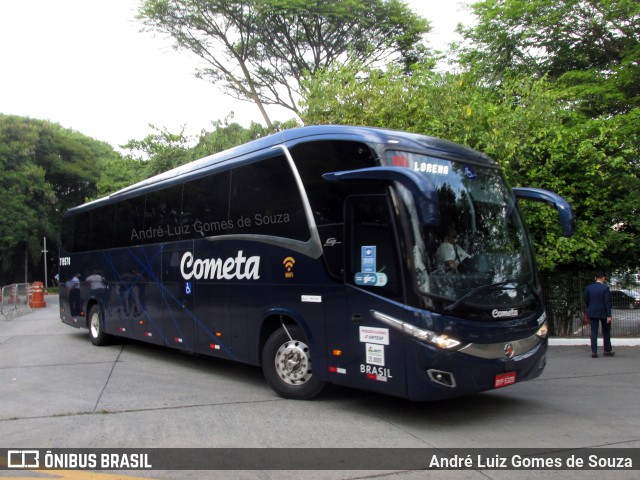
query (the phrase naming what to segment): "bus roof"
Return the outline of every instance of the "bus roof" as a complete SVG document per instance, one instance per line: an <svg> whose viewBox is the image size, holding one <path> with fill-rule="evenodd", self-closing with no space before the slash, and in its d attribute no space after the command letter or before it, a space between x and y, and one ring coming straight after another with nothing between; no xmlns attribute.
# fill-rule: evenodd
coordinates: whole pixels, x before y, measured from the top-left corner
<svg viewBox="0 0 640 480"><path fill-rule="evenodd" d="M496 166L496 162L485 154L459 144L450 141L424 135L394 130L370 127L331 125L297 127L286 130L210 155L148 178L104 197L70 209L70 213L92 208L98 204L111 203L132 196L141 190L153 190L152 186L161 184L165 186L167 182L204 171L223 163L228 164L251 153L268 150L278 145L285 144L292 145L300 141L341 140L359 141L371 144L388 145L395 149L419 150L453 160L465 160L490 166Z"/></svg>

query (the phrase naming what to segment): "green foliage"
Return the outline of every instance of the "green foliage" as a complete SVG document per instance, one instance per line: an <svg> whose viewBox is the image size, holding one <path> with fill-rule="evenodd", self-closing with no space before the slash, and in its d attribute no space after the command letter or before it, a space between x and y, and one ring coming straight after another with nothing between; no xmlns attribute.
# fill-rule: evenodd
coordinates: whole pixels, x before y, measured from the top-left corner
<svg viewBox="0 0 640 480"><path fill-rule="evenodd" d="M65 210L97 195L96 183L100 177L102 164L117 158L117 153L106 144L95 140L50 122L14 116L0 115L0 203L3 207L0 214L0 283L5 284L14 281L23 281L29 275L24 270L25 263L32 266L37 265L41 256L42 237L47 236L51 250L55 251L60 219Z"/></svg>
<svg viewBox="0 0 640 480"><path fill-rule="evenodd" d="M485 79L496 83L509 74L532 75L538 78L546 75L553 80L558 80L560 87L580 101L580 105L591 117L606 113L624 113L637 106L640 93L640 3L634 0L482 0L471 5L478 21L474 26L461 30L467 41L460 51L461 65L481 71Z"/></svg>
<svg viewBox="0 0 640 480"><path fill-rule="evenodd" d="M193 149L194 157L199 158L229 149L236 146L258 139L273 133L271 129L267 128L256 122L252 122L248 127L244 127L237 123L230 123L227 120L215 122L213 132L203 133L198 143ZM290 120L286 122L274 122L273 128L278 131L299 126L295 120Z"/></svg>
<svg viewBox="0 0 640 480"><path fill-rule="evenodd" d="M102 171L96 186L97 187L96 198L101 198L124 188L142 180L147 177L146 172L147 163L129 156L126 157L118 156L104 162Z"/></svg>
<svg viewBox="0 0 640 480"><path fill-rule="evenodd" d="M151 126L156 131L141 140L131 140L122 147L128 149L130 153L127 158L136 161L141 162L142 167L139 172L145 178L158 174L189 162L196 159L188 144L192 141L184 132L184 127L180 133L171 133L165 128L161 129Z"/></svg>
<svg viewBox="0 0 640 480"><path fill-rule="evenodd" d="M335 68L321 73L308 81L309 96L306 101L305 123L335 123L377 126L405 130L448 139L487 153L501 164L511 184L545 188L561 194L572 204L578 218L576 235L568 240L561 236L555 211L543 205L522 204L537 251L539 268L547 270L597 266L634 265L640 253L637 209L640 186L637 174L638 150L621 136L617 119L593 120L571 109L571 103L565 101L553 84L544 78L535 80L519 76L504 79L499 87L490 87L474 73L433 73L428 65L418 65L409 76L396 67L383 71L360 68Z"/></svg>
<svg viewBox="0 0 640 480"><path fill-rule="evenodd" d="M272 133L272 129L280 130L297 126L297 122L293 120L285 122L275 122L271 128L265 127L253 121L247 129L227 118L223 121L218 121L213 124L214 130L210 132L203 131L197 141L185 134L183 129L180 133L172 133L166 130L154 127L155 133L149 135L141 140L131 140L123 147L129 150L129 154L124 158L116 159L107 164L107 169L99 186L103 195L125 187L141 180L198 159L248 142L262 137Z"/></svg>

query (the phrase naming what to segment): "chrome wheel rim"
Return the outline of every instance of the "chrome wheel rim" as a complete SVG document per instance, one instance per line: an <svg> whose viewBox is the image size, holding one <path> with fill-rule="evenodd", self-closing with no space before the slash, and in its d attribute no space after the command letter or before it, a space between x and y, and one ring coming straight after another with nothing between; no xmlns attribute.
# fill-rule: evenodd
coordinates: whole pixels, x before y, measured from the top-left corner
<svg viewBox="0 0 640 480"><path fill-rule="evenodd" d="M96 338L99 336L100 332L100 320L99 315L96 311L91 317L90 322L90 329L92 337Z"/></svg>
<svg viewBox="0 0 640 480"><path fill-rule="evenodd" d="M306 383L312 376L310 356L309 355L309 347L303 342L296 340L291 340L284 343L278 350L275 357L275 366L279 377L286 383L290 385L300 385Z"/></svg>

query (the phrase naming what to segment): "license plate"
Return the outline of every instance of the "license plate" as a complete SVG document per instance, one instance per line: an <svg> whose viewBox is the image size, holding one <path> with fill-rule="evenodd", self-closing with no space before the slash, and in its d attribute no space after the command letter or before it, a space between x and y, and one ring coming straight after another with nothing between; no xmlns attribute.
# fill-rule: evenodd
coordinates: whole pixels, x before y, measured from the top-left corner
<svg viewBox="0 0 640 480"><path fill-rule="evenodd" d="M499 374L495 376L494 383L494 388L499 388L511 385L516 383L516 372L506 372L508 373Z"/></svg>

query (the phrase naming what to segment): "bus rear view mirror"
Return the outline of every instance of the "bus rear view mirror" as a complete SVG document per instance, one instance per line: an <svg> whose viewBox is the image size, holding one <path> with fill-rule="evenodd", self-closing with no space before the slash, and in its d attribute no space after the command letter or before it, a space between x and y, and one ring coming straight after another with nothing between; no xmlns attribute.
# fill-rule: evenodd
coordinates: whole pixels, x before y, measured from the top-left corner
<svg viewBox="0 0 640 480"><path fill-rule="evenodd" d="M394 182L398 182L410 191L417 209L417 213L420 223L425 226L439 226L440 222L440 212L438 200L438 195L434 185L427 177L407 168L387 166L381 166L354 170L342 171L322 174L324 179L331 182L356 180L359 181L365 180Z"/></svg>
<svg viewBox="0 0 640 480"><path fill-rule="evenodd" d="M563 236L570 237L574 234L575 228L575 221L573 212L571 207L567 201L559 195L543 189L518 187L517 188L511 188L516 198L526 199L545 202L554 206L559 213Z"/></svg>

